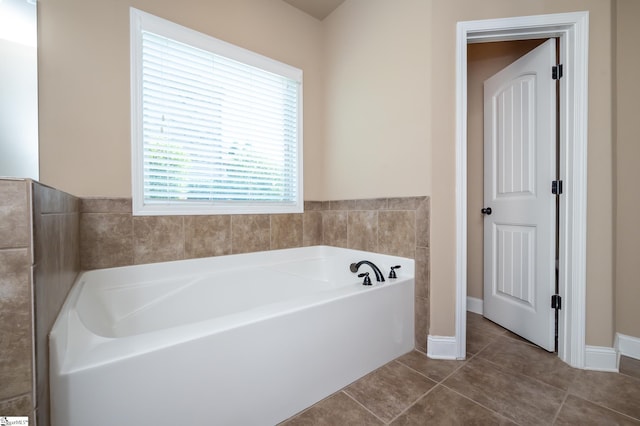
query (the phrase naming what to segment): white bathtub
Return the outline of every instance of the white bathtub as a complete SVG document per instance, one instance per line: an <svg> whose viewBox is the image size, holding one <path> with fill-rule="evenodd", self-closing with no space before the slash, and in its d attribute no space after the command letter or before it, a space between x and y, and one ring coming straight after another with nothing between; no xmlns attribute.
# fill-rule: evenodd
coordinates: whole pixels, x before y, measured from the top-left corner
<svg viewBox="0 0 640 426"><path fill-rule="evenodd" d="M414 261L410 259L324 246L311 247L98 270L82 273L70 293L50 334L50 367L52 426L153 425L272 425L286 419L414 347ZM377 284L373 271L364 264L358 272L370 272L374 286L367 287L349 268L350 263L366 259L376 263L387 277L390 266L401 265L396 279Z"/></svg>

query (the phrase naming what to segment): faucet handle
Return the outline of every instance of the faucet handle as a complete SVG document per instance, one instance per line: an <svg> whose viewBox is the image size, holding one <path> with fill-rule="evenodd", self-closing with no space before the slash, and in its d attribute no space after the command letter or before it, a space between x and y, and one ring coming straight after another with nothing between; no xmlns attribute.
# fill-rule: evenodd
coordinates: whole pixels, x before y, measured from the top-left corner
<svg viewBox="0 0 640 426"><path fill-rule="evenodd" d="M370 277L368 272L366 272L364 273L358 274L358 277L364 277L363 285L370 286L372 285Z"/></svg>
<svg viewBox="0 0 640 426"><path fill-rule="evenodd" d="M389 277L390 279L394 279L397 278L396 272L395 269L397 269L401 268L401 265L391 266L391 272L390 270Z"/></svg>

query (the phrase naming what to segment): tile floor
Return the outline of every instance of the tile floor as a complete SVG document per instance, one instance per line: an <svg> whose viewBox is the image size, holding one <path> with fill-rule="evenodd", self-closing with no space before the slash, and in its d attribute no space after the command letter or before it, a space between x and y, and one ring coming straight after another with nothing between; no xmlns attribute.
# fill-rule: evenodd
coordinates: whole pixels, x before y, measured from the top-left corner
<svg viewBox="0 0 640 426"><path fill-rule="evenodd" d="M572 369L557 358L476 314L469 313L467 323L467 359L463 361L430 360L422 353L414 351L391 362L284 422L285 426L306 425L512 425L640 425L640 361L622 357L619 374Z"/></svg>

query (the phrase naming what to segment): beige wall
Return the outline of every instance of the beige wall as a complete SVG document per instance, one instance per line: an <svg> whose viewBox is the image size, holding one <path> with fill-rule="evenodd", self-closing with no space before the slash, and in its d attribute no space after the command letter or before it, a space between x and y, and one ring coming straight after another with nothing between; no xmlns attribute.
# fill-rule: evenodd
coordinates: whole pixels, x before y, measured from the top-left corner
<svg viewBox="0 0 640 426"><path fill-rule="evenodd" d="M480 211L484 206L484 190L483 186L484 176L484 138L483 111L484 107L483 86L484 81L540 44L545 40L525 40L519 41L469 44L467 50L467 111L468 115L467 122L467 296L483 299L483 235L484 217Z"/></svg>
<svg viewBox="0 0 640 426"><path fill-rule="evenodd" d="M323 122L322 100L323 96L323 73L321 69L321 23L280 0L188 0L179 2L164 0L48 0L38 5L41 182L79 196L131 196L130 147L129 44L129 6L135 7L302 69L304 73L304 171L306 199L321 199L321 189Z"/></svg>
<svg viewBox="0 0 640 426"><path fill-rule="evenodd" d="M431 30L431 63L438 65L432 67L431 77L432 123L432 158L434 182L455 182L455 72L455 23L460 21L586 10L590 12L589 89L588 207L587 276L587 344L594 345L611 346L613 341L613 325L612 210L611 203L612 173L612 137L611 2L603 0L585 0L512 2L508 0L468 1L434 0L430 24ZM431 335L453 335L455 323L454 310L455 292L455 193L450 185L434 184L432 194L432 247L438 247L432 251L432 272Z"/></svg>
<svg viewBox="0 0 640 426"><path fill-rule="evenodd" d="M430 54L428 18L430 14L430 2L422 0L389 1L385 0L348 0L324 21L325 28L326 122L324 190L325 199L361 198L395 196L430 195L432 181L431 164L429 62Z"/></svg>
<svg viewBox="0 0 640 426"><path fill-rule="evenodd" d="M637 164L640 157L640 148L638 116L640 109L640 85L637 81L640 74L640 55L638 55L638 43L640 39L640 27L637 22L640 15L640 3L636 0L617 0L617 98L616 107L617 111L616 180L616 292L615 319L617 332L640 338L640 282L638 271L638 244L640 240L640 226L638 222L640 207L640 169Z"/></svg>

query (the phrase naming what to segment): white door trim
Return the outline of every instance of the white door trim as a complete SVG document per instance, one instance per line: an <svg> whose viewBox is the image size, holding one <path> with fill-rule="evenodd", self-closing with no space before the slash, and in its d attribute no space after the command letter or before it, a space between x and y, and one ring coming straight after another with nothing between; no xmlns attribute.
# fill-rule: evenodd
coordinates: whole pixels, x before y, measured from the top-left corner
<svg viewBox="0 0 640 426"><path fill-rule="evenodd" d="M461 22L457 23L456 52L456 323L456 358L462 359L466 357L467 228L467 43L555 37L560 37L560 55L564 68L564 76L560 81L560 171L564 186L560 209L560 292L563 302L559 323L559 357L573 367L584 368L585 362L586 239L587 167L588 93L588 12L568 13Z"/></svg>

